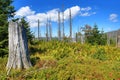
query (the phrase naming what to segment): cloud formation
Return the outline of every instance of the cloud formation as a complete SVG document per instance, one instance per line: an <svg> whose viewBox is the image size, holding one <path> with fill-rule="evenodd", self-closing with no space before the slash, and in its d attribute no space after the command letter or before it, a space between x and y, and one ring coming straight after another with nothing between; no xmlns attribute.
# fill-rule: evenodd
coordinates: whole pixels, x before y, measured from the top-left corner
<svg viewBox="0 0 120 80"><path fill-rule="evenodd" d="M29 6L25 6L27 7L23 7L19 9L16 13L16 16L21 16L19 17L31 15L35 14L35 11L32 11Z"/></svg>
<svg viewBox="0 0 120 80"><path fill-rule="evenodd" d="M92 8L90 7L84 7L86 8L81 8L80 12L80 16L86 17L84 16L90 16L96 14L96 12L91 12Z"/></svg>
<svg viewBox="0 0 120 80"><path fill-rule="evenodd" d="M47 13L35 13L35 11L31 10L32 9L28 6L24 7L23 7L19 9L16 13L15 17L26 17L26 18L29 23L31 27L37 27L37 23L38 19L40 20L40 24L43 25L45 25L48 17L49 18L50 18L52 22L57 22L58 20L58 11L60 11L58 8L54 9L51 10L46 12ZM69 18L69 11L71 8L71 12L72 18L73 18L78 15L83 16L90 16L97 13L93 12L90 13L89 10L90 12L92 8L90 7L81 8L78 6L74 6L70 8L67 8L64 12L64 20L68 20ZM62 19L62 12L60 12L60 16Z"/></svg>
<svg viewBox="0 0 120 80"><path fill-rule="evenodd" d="M86 8L81 8L81 11L88 11L92 9L91 7L84 7Z"/></svg>
<svg viewBox="0 0 120 80"><path fill-rule="evenodd" d="M29 22L31 27L36 27L37 25L37 20L39 19L41 23L41 25L45 25L47 18L48 18L52 19L50 20L56 22L58 21L58 13L59 9L54 9L49 11L45 13L35 13L35 11L31 10L29 6L25 6L27 7L23 7L19 9L16 13L15 17L26 17L27 21ZM70 8L69 8L64 11L64 20L70 19L69 18L69 9L71 9L72 18L76 16L79 12L80 11L80 7L78 6L74 6ZM62 18L62 14L60 11L60 15Z"/></svg>
<svg viewBox="0 0 120 80"><path fill-rule="evenodd" d="M118 18L117 20L118 16L117 14L110 14L109 19L110 21L114 22L118 22Z"/></svg>
<svg viewBox="0 0 120 80"><path fill-rule="evenodd" d="M85 13L80 12L80 16L86 17L84 16L90 16L96 14L96 12L83 12Z"/></svg>

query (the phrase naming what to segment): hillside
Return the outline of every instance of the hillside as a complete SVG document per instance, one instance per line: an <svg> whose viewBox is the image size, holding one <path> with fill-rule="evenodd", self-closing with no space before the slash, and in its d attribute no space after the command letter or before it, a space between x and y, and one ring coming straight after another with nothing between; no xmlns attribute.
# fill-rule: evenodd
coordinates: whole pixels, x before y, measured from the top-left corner
<svg viewBox="0 0 120 80"><path fill-rule="evenodd" d="M7 60L7 57L3 58L0 58L0 80L120 80L120 49L115 47L107 46L99 46L97 45L93 46L88 44L72 43L66 42L52 41L46 42L42 41L38 42L37 41L32 44L34 45L29 45L29 47L31 55L31 59L33 66L31 69L27 70L22 70L24 71L18 70L17 71L13 70L12 69L9 76L6 76L6 72L7 73L5 69Z"/></svg>

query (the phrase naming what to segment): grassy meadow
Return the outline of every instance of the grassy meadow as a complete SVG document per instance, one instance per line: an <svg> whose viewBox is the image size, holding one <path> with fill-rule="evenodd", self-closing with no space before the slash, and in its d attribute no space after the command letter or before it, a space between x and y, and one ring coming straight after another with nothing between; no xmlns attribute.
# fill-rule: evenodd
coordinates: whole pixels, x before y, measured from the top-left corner
<svg viewBox="0 0 120 80"><path fill-rule="evenodd" d="M75 43L69 42L51 41L47 42L41 41L40 42L36 41L31 45L29 45L29 49L31 56L31 61L33 65L34 66L27 70L14 70L12 69L8 77L6 74L7 74L6 68L7 58L8 57L0 58L0 80L120 80L120 48L113 47L111 46L104 46L85 44Z"/></svg>

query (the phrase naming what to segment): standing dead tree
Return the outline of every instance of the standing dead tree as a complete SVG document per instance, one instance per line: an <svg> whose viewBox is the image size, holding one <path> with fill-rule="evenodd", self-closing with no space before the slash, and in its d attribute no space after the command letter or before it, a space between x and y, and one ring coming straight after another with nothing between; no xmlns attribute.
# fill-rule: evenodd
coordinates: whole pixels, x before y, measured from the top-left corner
<svg viewBox="0 0 120 80"><path fill-rule="evenodd" d="M40 22L38 18L38 40L40 40Z"/></svg>
<svg viewBox="0 0 120 80"><path fill-rule="evenodd" d="M69 9L69 16L70 24L69 22L70 28L70 36L69 36L72 41L72 18L71 13L71 9Z"/></svg>
<svg viewBox="0 0 120 80"><path fill-rule="evenodd" d="M64 4L62 7L62 33L63 31L62 36L64 40L65 35L64 30Z"/></svg>
<svg viewBox="0 0 120 80"><path fill-rule="evenodd" d="M51 24L51 20L50 18L48 23L49 25L49 37L51 41L52 39L52 28Z"/></svg>
<svg viewBox="0 0 120 80"><path fill-rule="evenodd" d="M50 40L47 38L49 38L48 35L48 29L49 23L48 25L48 20L47 18L46 29L46 41Z"/></svg>
<svg viewBox="0 0 120 80"><path fill-rule="evenodd" d="M26 68L26 69L32 66L30 60L30 56L28 50L28 45L26 33L25 29L23 25L16 23L18 22L12 22L12 20L9 24L9 29L8 27L9 31L8 29L9 33L9 55L7 64L6 69L7 67L8 73L6 74L10 74L9 73L12 68L17 69L21 69Z"/></svg>
<svg viewBox="0 0 120 80"><path fill-rule="evenodd" d="M60 11L58 11L58 40L61 40L61 24L60 15Z"/></svg>

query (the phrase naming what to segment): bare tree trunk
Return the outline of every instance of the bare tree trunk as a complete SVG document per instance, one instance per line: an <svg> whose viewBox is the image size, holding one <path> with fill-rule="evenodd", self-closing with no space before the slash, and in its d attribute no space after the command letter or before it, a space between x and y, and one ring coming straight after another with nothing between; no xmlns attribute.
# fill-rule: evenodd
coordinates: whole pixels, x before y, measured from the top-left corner
<svg viewBox="0 0 120 80"><path fill-rule="evenodd" d="M71 9L69 9L69 13L70 23L70 38L72 41L72 18L71 13Z"/></svg>
<svg viewBox="0 0 120 80"><path fill-rule="evenodd" d="M30 56L28 50L28 45L26 33L25 29L22 25L18 25L18 23L14 22L11 21L9 24L9 55L7 65L6 67L7 69L8 70L12 68L17 69L21 69L26 68L26 69L32 66L30 60Z"/></svg>
<svg viewBox="0 0 120 80"><path fill-rule="evenodd" d="M50 40L48 38L48 20L47 18L46 29L46 41Z"/></svg>
<svg viewBox="0 0 120 80"><path fill-rule="evenodd" d="M60 11L58 11L58 40L61 40L61 24L60 15Z"/></svg>
<svg viewBox="0 0 120 80"><path fill-rule="evenodd" d="M38 40L42 39L39 37L41 37L40 34L40 22L38 18Z"/></svg>
<svg viewBox="0 0 120 80"><path fill-rule="evenodd" d="M107 45L110 45L110 33L107 33Z"/></svg>
<svg viewBox="0 0 120 80"><path fill-rule="evenodd" d="M62 30L63 34L62 32L63 41L65 36L64 29L64 4L62 7Z"/></svg>
<svg viewBox="0 0 120 80"><path fill-rule="evenodd" d="M52 29L51 22L51 18L49 21L49 37L51 41L52 39Z"/></svg>
<svg viewBox="0 0 120 80"><path fill-rule="evenodd" d="M76 31L75 40L76 38L76 42L78 42L78 35Z"/></svg>

